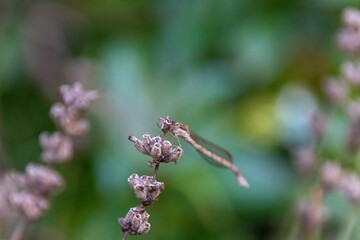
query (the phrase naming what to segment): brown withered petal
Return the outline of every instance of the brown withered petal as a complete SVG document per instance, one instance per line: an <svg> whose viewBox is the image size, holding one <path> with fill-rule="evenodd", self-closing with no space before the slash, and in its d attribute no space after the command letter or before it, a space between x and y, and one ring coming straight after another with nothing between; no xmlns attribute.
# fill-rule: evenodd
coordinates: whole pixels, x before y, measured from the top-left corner
<svg viewBox="0 0 360 240"><path fill-rule="evenodd" d="M21 214L29 221L32 221L37 219L42 216L45 211L49 208L49 203L47 199L28 192L22 191L24 192L19 192L13 193L9 195L8 199L11 205Z"/></svg>
<svg viewBox="0 0 360 240"><path fill-rule="evenodd" d="M32 192L45 197L49 197L54 195L58 193L63 188L64 182L61 176L54 170L48 167L40 165L28 164L26 168L26 173L25 175L26 179L26 183L28 187L28 190Z"/></svg>
<svg viewBox="0 0 360 240"><path fill-rule="evenodd" d="M143 205L146 206L150 205L157 199L160 194L164 189L164 183L156 181L156 179L152 176L145 176L145 175L140 177L138 174L132 174L128 179L129 184L135 193L136 197L140 200Z"/></svg>
<svg viewBox="0 0 360 240"><path fill-rule="evenodd" d="M148 219L150 215L145 211L144 207L140 206L136 206L138 207L131 208L125 217L126 218L118 218L118 221L123 232L125 232L131 235L141 235L147 233L150 229L150 223L148 223Z"/></svg>

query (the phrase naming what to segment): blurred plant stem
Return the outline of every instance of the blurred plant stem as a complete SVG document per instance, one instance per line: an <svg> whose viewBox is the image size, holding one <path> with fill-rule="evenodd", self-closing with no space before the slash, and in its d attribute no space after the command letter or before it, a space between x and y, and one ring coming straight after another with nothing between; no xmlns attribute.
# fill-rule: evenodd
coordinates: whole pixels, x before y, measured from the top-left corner
<svg viewBox="0 0 360 240"><path fill-rule="evenodd" d="M359 206L354 204L352 204L346 220L343 225L339 235L338 240L350 240L354 238L351 238L353 232L356 225L356 223L358 216L359 210Z"/></svg>
<svg viewBox="0 0 360 240"><path fill-rule="evenodd" d="M17 225L14 230L10 239L11 240L21 240L23 237L25 232L28 225L28 221L26 219L22 218L21 219L17 224Z"/></svg>

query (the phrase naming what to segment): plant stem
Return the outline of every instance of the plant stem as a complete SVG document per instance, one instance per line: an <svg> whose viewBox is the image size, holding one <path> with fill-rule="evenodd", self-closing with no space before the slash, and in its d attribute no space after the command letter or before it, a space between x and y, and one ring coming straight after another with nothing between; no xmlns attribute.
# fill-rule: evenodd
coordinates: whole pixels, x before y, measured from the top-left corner
<svg viewBox="0 0 360 240"><path fill-rule="evenodd" d="M342 230L339 235L338 240L351 240L351 236L356 225L356 221L358 216L358 206L351 205L353 206L350 208L350 212L348 213L348 217L344 224L343 225Z"/></svg>
<svg viewBox="0 0 360 240"><path fill-rule="evenodd" d="M126 240L127 234L127 232L123 232L122 239L122 240Z"/></svg>
<svg viewBox="0 0 360 240"><path fill-rule="evenodd" d="M10 240L21 240L23 237L25 232L28 225L28 221L26 219L22 218L21 218L18 223L11 236Z"/></svg>

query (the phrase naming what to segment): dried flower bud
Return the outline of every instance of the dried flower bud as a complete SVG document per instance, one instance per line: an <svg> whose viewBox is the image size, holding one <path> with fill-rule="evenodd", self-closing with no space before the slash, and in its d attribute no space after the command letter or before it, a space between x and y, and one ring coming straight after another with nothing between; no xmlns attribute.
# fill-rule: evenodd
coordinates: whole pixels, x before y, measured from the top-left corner
<svg viewBox="0 0 360 240"><path fill-rule="evenodd" d="M143 154L147 155L148 153L147 148L146 150L143 142L144 141L142 141L138 139L134 136L130 134L128 137L128 141L129 140L134 143L135 148L140 152Z"/></svg>
<svg viewBox="0 0 360 240"><path fill-rule="evenodd" d="M358 176L354 174L350 173L343 176L341 180L340 185L341 190L342 190L347 198L352 202L358 204L360 203L360 180Z"/></svg>
<svg viewBox="0 0 360 240"><path fill-rule="evenodd" d="M339 103L344 101L347 97L347 87L339 81L337 79L331 78L327 78L324 83L324 90L329 100L335 103Z"/></svg>
<svg viewBox="0 0 360 240"><path fill-rule="evenodd" d="M61 163L67 161L71 159L73 155L73 144L72 139L58 132L51 134L45 132L41 134L40 133L39 141L43 151L41 155L42 160L47 163Z"/></svg>
<svg viewBox="0 0 360 240"><path fill-rule="evenodd" d="M165 139L162 143L162 152L164 156L169 156L170 154L171 149L172 145L170 141L166 140Z"/></svg>
<svg viewBox="0 0 360 240"><path fill-rule="evenodd" d="M299 172L303 174L307 174L314 170L316 162L316 156L313 149L311 148L298 148L300 149L296 149L293 153L295 162L295 164Z"/></svg>
<svg viewBox="0 0 360 240"><path fill-rule="evenodd" d="M54 170L48 167L42 166L40 165L28 164L26 168L26 183L30 191L45 197L49 197L54 195L58 193L62 189L63 185L63 180L61 176Z"/></svg>
<svg viewBox="0 0 360 240"><path fill-rule="evenodd" d="M9 195L9 201L12 206L23 215L26 219L30 221L35 220L42 216L44 212L48 209L49 205L49 203L47 199L33 194L28 192L16 192L18 193L13 193Z"/></svg>
<svg viewBox="0 0 360 240"><path fill-rule="evenodd" d="M150 156L154 159L159 159L161 156L162 151L161 153L162 145L159 143L157 142L153 144L151 148Z"/></svg>
<svg viewBox="0 0 360 240"><path fill-rule="evenodd" d="M60 87L60 91L63 103L67 106L67 107L72 109L72 111L83 111L89 108L90 104L95 100L98 98L98 92L94 90L86 90L80 82L76 82L72 85L63 85Z"/></svg>
<svg viewBox="0 0 360 240"><path fill-rule="evenodd" d="M118 221L121 227L122 231L127 233L131 235L141 235L147 233L150 229L150 223L148 223L148 219L150 215L146 212L143 206L139 206L137 207L131 208L125 217L126 218L119 218Z"/></svg>
<svg viewBox="0 0 360 240"><path fill-rule="evenodd" d="M167 161L169 162L173 162L176 163L178 159L182 156L183 152L182 148L178 147L180 146L175 146L177 147L171 149L170 154Z"/></svg>
<svg viewBox="0 0 360 240"><path fill-rule="evenodd" d="M140 200L143 205L146 206L151 205L153 201L155 201L160 194L164 189L164 183L156 181L156 179L152 176L143 176L139 177L137 174L132 174L128 179L129 184L135 193L136 197Z"/></svg>
<svg viewBox="0 0 360 240"><path fill-rule="evenodd" d="M342 175L342 171L341 167L337 164L332 162L326 162L321 168L321 180L323 185L326 190L331 190L338 186L340 182Z"/></svg>

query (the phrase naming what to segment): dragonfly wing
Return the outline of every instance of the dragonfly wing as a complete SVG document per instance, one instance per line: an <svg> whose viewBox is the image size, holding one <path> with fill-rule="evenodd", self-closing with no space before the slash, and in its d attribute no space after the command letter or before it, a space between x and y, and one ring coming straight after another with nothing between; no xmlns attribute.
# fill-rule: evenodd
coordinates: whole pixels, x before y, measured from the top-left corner
<svg viewBox="0 0 360 240"><path fill-rule="evenodd" d="M217 155L230 162L233 162L233 160L232 156L228 151L217 145L213 143L208 141L197 134L191 131L190 135L193 140L206 149ZM216 166L219 167L224 167L224 166L216 162L216 161L202 153L201 151L197 150L197 151L201 156L204 159L211 164Z"/></svg>

